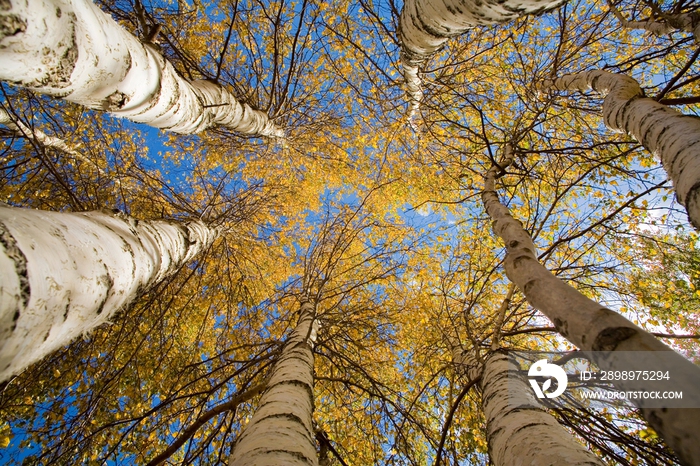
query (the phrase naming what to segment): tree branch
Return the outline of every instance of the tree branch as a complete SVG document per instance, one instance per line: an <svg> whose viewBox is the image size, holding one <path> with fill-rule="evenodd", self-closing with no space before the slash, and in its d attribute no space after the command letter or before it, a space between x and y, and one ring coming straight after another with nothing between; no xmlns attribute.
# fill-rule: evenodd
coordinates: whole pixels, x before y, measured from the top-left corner
<svg viewBox="0 0 700 466"><path fill-rule="evenodd" d="M471 388L479 382L482 378L478 377L469 382L462 390L456 399L445 421L442 432L438 448L436 452L436 458L434 466L439 466L440 464L442 454L447 435L449 431L455 413L460 404Z"/></svg>
<svg viewBox="0 0 700 466"><path fill-rule="evenodd" d="M166 460L194 435L198 429L211 419L221 413L235 409L239 404L249 400L263 391L267 386L267 380L255 386L226 402L218 405L203 414L192 424L181 432L177 439L160 454L148 463L147 466L157 466Z"/></svg>

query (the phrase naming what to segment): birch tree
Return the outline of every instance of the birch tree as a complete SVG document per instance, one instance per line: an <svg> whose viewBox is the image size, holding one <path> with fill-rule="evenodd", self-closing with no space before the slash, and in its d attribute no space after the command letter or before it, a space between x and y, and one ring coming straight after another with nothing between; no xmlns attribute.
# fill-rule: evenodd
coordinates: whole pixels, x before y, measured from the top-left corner
<svg viewBox="0 0 700 466"><path fill-rule="evenodd" d="M495 321L491 326L491 343L486 355L480 357L481 339L484 335L473 334L467 329L472 345L471 350L466 350L459 344L456 329L450 329L455 334L446 338L456 370L471 383L481 388L482 407L486 421L486 436L489 447L489 457L495 466L505 466L513 464L536 465L568 464L575 465L593 465L602 466L603 462L571 436L559 423L535 398L530 387L521 375L519 365L509 354L507 349L501 349L501 332L507 311L512 302L515 286L511 284L499 308L495 313Z"/></svg>
<svg viewBox="0 0 700 466"><path fill-rule="evenodd" d="M328 202L319 231L313 233L303 259L303 273L298 280L303 291L297 324L276 362L265 391L250 422L239 436L230 459L230 466L257 464L319 465L319 459L316 450L316 433L311 419L314 408L314 349L321 324L338 325L333 309L344 304L347 293L353 296L370 283L381 280L394 269L383 263L391 253L381 248L376 251L368 251L362 243L364 234L373 224L363 210L366 201L375 190L371 190L357 208L351 209L344 205L336 206ZM321 302L325 312L319 312L317 308Z"/></svg>
<svg viewBox="0 0 700 466"><path fill-rule="evenodd" d="M182 134L188 134L219 126L250 135L281 137L284 133L265 114L236 99L232 93L218 84L200 80L190 82L178 75L171 64L149 43L140 41L122 28L117 23L88 0L70 2L66 0L14 0L0 11L0 60L3 64L0 79L45 94L60 98L158 128Z"/></svg>
<svg viewBox="0 0 700 466"><path fill-rule="evenodd" d="M315 436L312 422L314 382L313 377L313 346L316 339L318 324L315 314L315 305L310 301L306 300L301 303L298 321L294 330L283 347L279 360L276 362L266 389L252 418L238 438L229 462L230 466L261 465L318 465Z"/></svg>
<svg viewBox="0 0 700 466"><path fill-rule="evenodd" d="M0 282L4 284L0 290L0 380L5 380L55 350L69 343L75 338L108 321L118 311L151 286L167 278L211 244L218 232L199 221L183 224L161 221L139 221L117 213L104 211L76 213L58 213L0 206L0 235L2 250L0 257Z"/></svg>
<svg viewBox="0 0 700 466"><path fill-rule="evenodd" d="M520 223L511 216L507 207L501 203L495 190L496 176L513 162L512 146L507 145L501 162L490 169L485 176L485 184L481 197L487 213L492 220L494 232L503 240L506 246L505 270L508 276L522 291L531 305L541 311L553 322L559 333L582 350L599 352L634 351L658 352L669 359L673 354L675 363L680 368L679 377L673 380L672 388L685 391L687 399L698 399L697 387L700 382L700 369L692 363L674 352L650 334L621 315L588 298L552 274L538 261L535 246L530 236ZM700 419L697 415L697 409L664 409L643 407L641 410L645 418L686 464L694 464L700 461L700 447L693 433L698 431ZM626 390L642 389L644 385L633 381L621 381L614 384ZM613 353L608 360L596 361L603 369L616 369L617 360ZM649 359L642 361L634 361L638 366L632 369L644 370L649 367ZM659 358L660 367L666 364Z"/></svg>
<svg viewBox="0 0 700 466"><path fill-rule="evenodd" d="M410 109L409 119L417 112L422 96L420 72L432 55L442 48L448 40L478 26L492 25L507 22L528 14L537 14L559 7L565 1L561 0L474 1L464 2L456 0L407 0L401 12L400 21L399 36L404 77L406 82Z"/></svg>
<svg viewBox="0 0 700 466"><path fill-rule="evenodd" d="M473 355L455 346L453 350L453 360L460 370L466 373L472 381L478 378L482 393L483 408L487 423L486 427L490 460L497 466L506 466L514 464L533 465L552 465L556 464L602 466L602 461L579 443L547 412L535 398L531 389L519 373L520 369L515 361L503 350L491 352L482 361L478 361Z"/></svg>
<svg viewBox="0 0 700 466"><path fill-rule="evenodd" d="M65 141L60 138L54 136L50 136L39 130L30 128L17 118L15 118L3 108L0 107L0 122L18 135L35 140L44 147L53 147L62 151L84 162L94 165L88 158L82 155L79 151L74 148L69 146Z"/></svg>
<svg viewBox="0 0 700 466"><path fill-rule="evenodd" d="M652 4L652 8L654 15L645 20L627 20L612 0L608 0L609 8L624 28L644 30L656 36L662 36L667 35L675 31L682 31L692 33L696 42L700 39L700 14L694 11L686 13L675 14L664 13L656 6ZM654 16L658 16L657 20Z"/></svg>
<svg viewBox="0 0 700 466"><path fill-rule="evenodd" d="M411 287L415 293L423 292L409 300L411 320L417 322L417 336L412 344L425 347L419 351L411 351L409 379L415 378L423 396L438 400L438 419L428 424L442 426L434 465L454 464L457 458L470 464L484 464L497 461L497 455L506 448L505 465L514 458L544 458L548 451L522 433L524 440L506 442L513 430L492 430L485 414L500 416L500 409L487 413L487 398L474 394L474 389L485 382L478 379L483 362L495 351L500 352L501 345L509 350L542 350L554 344L553 350L561 344L539 336L554 330L533 327L539 320L512 284L508 285L502 273L501 260L496 256L489 265L480 263L491 255L477 238L482 235L486 225L476 223L471 241L467 241L464 249L440 250L420 255L428 263L420 268L429 270L411 279L420 283ZM540 413L533 413L531 426L527 421L530 408L537 405L522 404L523 411L511 411L508 402L522 401L532 389L527 383L513 379L505 383L505 378L519 376L512 365L513 373L503 374L504 379L494 384L506 392L493 394L515 419L499 418L498 423L501 427L511 422L526 431L531 427L535 430L554 428L554 440L561 434L570 435L551 422L563 424L583 439L596 455L603 455L603 462L618 461L625 464L620 458L633 457L647 464L662 464L654 461L656 453L662 451L657 441L646 442L636 437L633 427L644 423L635 417L622 418L622 432L618 423L618 412L610 416L601 416L600 411L571 410L570 396L557 412L557 419L546 414L542 419L550 418L544 425L539 425ZM473 354L471 348L488 352L480 364L467 356ZM445 357L453 364L436 363L434 353L446 348ZM605 418L610 422L597 431L588 428ZM556 461L524 464L569 464L567 459ZM488 460L478 455L488 441ZM456 342L460 338L471 350L466 352ZM564 457L575 454L563 448L558 451ZM507 298L500 303L494 298L505 293ZM517 448L523 448L518 456L510 455ZM624 449L622 455L616 454L618 447ZM461 375L453 379L452 370ZM496 450L491 439L496 439ZM470 375L472 368L479 369ZM631 435L623 434L626 429Z"/></svg>
<svg viewBox="0 0 700 466"><path fill-rule="evenodd" d="M586 91L590 89L605 95L602 112L606 126L613 130L632 135L650 151L659 158L669 177L673 182L678 200L686 209L690 221L696 228L700 228L700 121L696 116L684 115L650 98L646 98L639 84L628 76L595 70L561 77L543 82L541 88L546 89Z"/></svg>

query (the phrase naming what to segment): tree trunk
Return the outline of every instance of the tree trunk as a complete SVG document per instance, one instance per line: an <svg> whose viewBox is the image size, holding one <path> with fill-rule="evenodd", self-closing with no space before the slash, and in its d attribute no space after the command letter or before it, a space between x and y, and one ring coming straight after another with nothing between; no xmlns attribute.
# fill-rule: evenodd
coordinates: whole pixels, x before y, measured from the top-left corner
<svg viewBox="0 0 700 466"><path fill-rule="evenodd" d="M400 16L399 38L401 45L401 56L411 109L411 117L417 111L422 96L421 81L418 75L419 68L423 67L430 57L440 49L449 38L457 36L474 27L506 22L527 14L537 14L555 8L564 3L564 0L496 0L474 1L452 0L406 0Z"/></svg>
<svg viewBox="0 0 700 466"><path fill-rule="evenodd" d="M190 82L179 76L171 65L151 46L140 42L88 0L6 0L0 10L0 79L43 93L155 127L183 134L194 133L215 126L222 126L245 134L283 137L283 132L271 122L266 114L236 100L234 96L220 85L205 81Z"/></svg>
<svg viewBox="0 0 700 466"><path fill-rule="evenodd" d="M6 126L17 135L32 139L44 147L52 147L62 151L84 162L94 166L100 170L96 164L71 147L63 140L57 137L50 136L39 130L30 128L20 120L14 117L4 109L0 107L0 123Z"/></svg>
<svg viewBox="0 0 700 466"><path fill-rule="evenodd" d="M315 436L312 422L313 402L313 344L316 338L317 321L315 317L315 305L307 301L302 303L298 323L284 347L280 358L276 363L266 390L254 415L237 441L230 459L230 466L268 465L313 466L318 465Z"/></svg>
<svg viewBox="0 0 700 466"><path fill-rule="evenodd" d="M700 38L700 14L697 12L678 14L661 14L663 21L654 20L652 16L646 21L628 21L617 8L612 1L608 0L609 5L612 12L624 28L644 30L652 34L660 37L671 33L678 30L693 33L696 43Z"/></svg>
<svg viewBox="0 0 700 466"><path fill-rule="evenodd" d="M199 222L180 224L163 221L138 221L125 215L108 212L60 213L17 208L1 205L0 211L0 381L4 380L78 337L105 322L121 308L151 286L166 278L212 243L218 232Z"/></svg>
<svg viewBox="0 0 700 466"><path fill-rule="evenodd" d="M647 370L651 367L663 367L671 359L676 368L673 378L667 385L670 390L683 391L683 400L689 404L698 403L700 380L700 368L671 350L652 335L617 313L584 296L575 289L552 274L538 261L533 241L521 224L511 216L506 206L500 203L495 188L495 179L499 167L492 167L487 174L482 199L488 214L492 218L494 231L505 243L507 252L504 264L507 276L522 290L530 304L538 309L552 321L560 334L582 350L600 352L612 352L607 359L594 361L604 370ZM641 409L643 416L686 464L700 464L700 442L697 437L700 430L700 409L645 408ZM622 390L646 390L644 381L614 381L616 387ZM620 367L621 351L645 351L645 358L637 358L630 362L626 357L624 367ZM504 158L500 164L503 169L512 163L513 158L511 148L507 145ZM655 362L651 351L660 356Z"/></svg>
<svg viewBox="0 0 700 466"><path fill-rule="evenodd" d="M636 81L628 76L595 70L569 75L543 82L541 88L550 89L586 91L590 89L606 95L603 106L604 123L611 129L630 134L655 155L659 157L667 173L673 182L678 200L687 210L689 219L696 229L700 229L700 120L697 116L684 115L649 98L645 98L642 90Z"/></svg>
<svg viewBox="0 0 700 466"><path fill-rule="evenodd" d="M526 466L577 465L602 466L602 461L582 445L574 440L570 433L565 430L553 416L546 411L533 395L531 388L518 372L520 368L508 355L501 351L496 351L487 357L481 374L482 402L487 424L487 436L490 458L495 466Z"/></svg>

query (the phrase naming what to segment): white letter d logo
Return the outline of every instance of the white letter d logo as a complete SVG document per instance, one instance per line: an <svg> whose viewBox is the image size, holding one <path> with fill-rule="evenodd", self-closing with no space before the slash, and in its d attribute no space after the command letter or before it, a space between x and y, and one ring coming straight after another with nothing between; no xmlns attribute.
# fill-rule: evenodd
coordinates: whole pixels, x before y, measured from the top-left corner
<svg viewBox="0 0 700 466"><path fill-rule="evenodd" d="M568 380L566 372L560 367L554 364L550 364L546 359L541 359L534 363L530 368L528 372L528 377L551 377L543 383L542 389L535 380L529 378L529 381L538 398L555 398L559 396L565 391ZM557 389L551 393L546 393L550 387L552 382L551 378L555 378L558 384Z"/></svg>

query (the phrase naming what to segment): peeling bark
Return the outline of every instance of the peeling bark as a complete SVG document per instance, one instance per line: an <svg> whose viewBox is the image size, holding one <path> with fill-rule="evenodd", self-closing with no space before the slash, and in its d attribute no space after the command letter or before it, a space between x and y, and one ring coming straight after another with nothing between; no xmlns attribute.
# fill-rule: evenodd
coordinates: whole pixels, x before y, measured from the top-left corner
<svg viewBox="0 0 700 466"><path fill-rule="evenodd" d="M421 80L418 75L419 69L423 67L433 54L440 50L448 39L462 34L468 30L478 26L491 25L510 21L524 15L541 13L556 8L566 1L564 0L418 0L406 0L400 16L399 35L401 46L401 57L410 105L410 118L417 112L422 97Z"/></svg>
<svg viewBox="0 0 700 466"><path fill-rule="evenodd" d="M611 351L609 358L595 362L604 370L621 370L615 351L642 351L664 353L664 359L654 364L650 357L634 361L635 367L624 366L624 370L647 370L651 367L663 367L671 358L678 370L674 372L674 379L668 383L668 390L683 391L683 399L690 404L699 397L700 377L700 368L671 350L652 335L617 313L586 297L550 272L538 261L535 246L530 236L520 223L511 216L508 208L499 201L495 188L495 179L500 168L493 166L487 173L482 198L487 212L493 222L493 230L506 244L505 270L509 279L523 291L528 302L549 318L564 337L582 350L593 351ZM700 464L700 442L697 434L700 430L700 409L641 408L642 415L686 464ZM621 390L645 390L645 382L638 381L615 381L615 386ZM507 145L500 169L509 166L513 160L512 149Z"/></svg>
<svg viewBox="0 0 700 466"><path fill-rule="evenodd" d="M496 351L487 357L481 376L482 400L483 408L487 423L487 437L489 448L489 457L495 466L526 466L573 465L603 466L602 461L574 439L542 405L535 398L530 387L518 372L520 369L515 361L502 351Z"/></svg>
<svg viewBox="0 0 700 466"><path fill-rule="evenodd" d="M198 222L183 226L163 221L136 221L132 218L110 212L60 213L16 208L0 205L0 381L5 380L86 332L108 321L118 310L132 301L142 292L170 275L212 243L218 232Z"/></svg>
<svg viewBox="0 0 700 466"><path fill-rule="evenodd" d="M11 8L0 12L0 79L43 93L155 127L183 134L195 133L215 126L221 126L247 134L263 136L283 137L283 131L272 122L266 114L238 101L232 94L220 85L205 81L188 81L178 75L171 64L152 47L139 41L88 0L11 0Z"/></svg>
<svg viewBox="0 0 700 466"><path fill-rule="evenodd" d="M315 435L312 423L313 403L313 344L316 338L317 321L315 317L315 305L307 300L301 306L299 320L295 329L283 348L280 358L276 363L266 390L254 415L237 441L230 459L230 466L268 466L279 465L318 466Z"/></svg>
<svg viewBox="0 0 700 466"><path fill-rule="evenodd" d="M628 76L595 70L574 74L542 82L540 89L577 90L584 92L590 89L606 95L603 106L604 123L611 129L631 135L661 160L663 166L673 183L678 201L686 208L689 219L696 229L700 229L700 117L682 114L677 111L644 96L643 92L638 83Z"/></svg>

